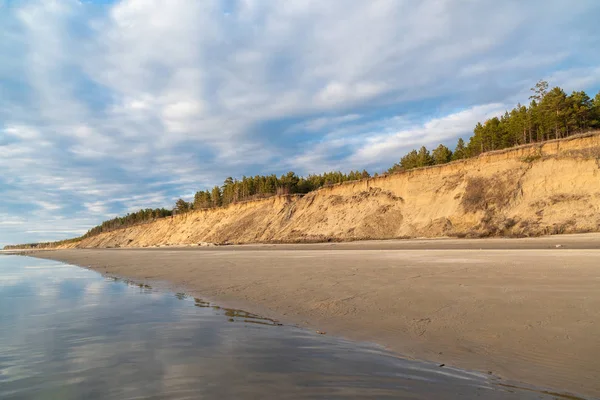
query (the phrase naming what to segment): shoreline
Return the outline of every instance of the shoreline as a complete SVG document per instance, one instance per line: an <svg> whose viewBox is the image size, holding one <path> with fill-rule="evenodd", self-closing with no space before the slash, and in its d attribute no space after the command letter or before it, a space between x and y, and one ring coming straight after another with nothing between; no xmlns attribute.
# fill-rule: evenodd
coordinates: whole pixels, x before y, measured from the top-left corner
<svg viewBox="0 0 600 400"><path fill-rule="evenodd" d="M143 282L161 282L202 298L297 325L352 339L380 344L403 357L442 363L464 369L491 373L502 378L576 394L596 397L600 394L600 294L597 289L600 282L600 235L588 234L526 239L448 239L333 243L298 245L255 245L183 248L63 250L40 251L26 255L80 265L104 274L121 276Z"/></svg>

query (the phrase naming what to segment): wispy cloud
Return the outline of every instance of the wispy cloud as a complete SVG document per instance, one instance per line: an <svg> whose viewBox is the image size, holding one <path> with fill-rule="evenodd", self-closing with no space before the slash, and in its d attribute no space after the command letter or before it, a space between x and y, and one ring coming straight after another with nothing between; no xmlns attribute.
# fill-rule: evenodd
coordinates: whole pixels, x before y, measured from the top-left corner
<svg viewBox="0 0 600 400"><path fill-rule="evenodd" d="M477 106L438 118L434 118L424 123L404 128L389 134L373 135L367 138L363 144L359 146L349 159L350 163L361 165L376 165L381 166L382 161L389 163L399 161L399 156L414 148L426 145L431 148L441 143L448 143L452 140L452 145L457 137L462 136L469 133L477 122L486 120L506 110L508 106L501 104L489 104L487 105Z"/></svg>
<svg viewBox="0 0 600 400"><path fill-rule="evenodd" d="M21 2L0 2L0 63L0 135L0 243L68 237L109 217L141 207L169 206L177 197L220 182L224 177L290 170L305 173L330 168L384 168L411 146L449 142L469 134L474 122L527 98L526 90L540 77L570 89L596 91L600 85L600 56L595 52L600 36L595 17L600 11L597 1L585 0L570 4L563 1L501 2L352 0L268 2L264 1L122 0L98 4L73 0L25 0ZM28 226L9 222L8 216L22 218Z"/></svg>

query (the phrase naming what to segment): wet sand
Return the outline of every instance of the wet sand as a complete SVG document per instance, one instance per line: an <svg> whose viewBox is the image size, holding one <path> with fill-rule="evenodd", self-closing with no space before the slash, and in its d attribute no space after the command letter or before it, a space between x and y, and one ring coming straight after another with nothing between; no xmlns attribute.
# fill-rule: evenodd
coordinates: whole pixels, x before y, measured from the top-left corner
<svg viewBox="0 0 600 400"><path fill-rule="evenodd" d="M383 344L401 355L494 374L504 378L586 396L600 397L600 235L573 235L534 239L386 241L304 245L264 245L193 248L70 250L38 252L35 256L92 268L104 274L122 276L142 282L166 282L199 297L332 334Z"/></svg>

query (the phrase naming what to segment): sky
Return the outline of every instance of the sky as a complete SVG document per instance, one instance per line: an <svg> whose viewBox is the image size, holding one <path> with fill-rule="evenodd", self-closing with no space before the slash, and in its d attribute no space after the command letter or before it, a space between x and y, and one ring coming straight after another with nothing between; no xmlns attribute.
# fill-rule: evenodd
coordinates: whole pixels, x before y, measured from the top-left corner
<svg viewBox="0 0 600 400"><path fill-rule="evenodd" d="M453 148L458 137L469 138L475 124L528 101L529 89L541 78L568 91L585 90L592 98L600 89L600 3L596 0L508 0L500 2L493 0L202 0L0 0L0 245L55 240L77 236L106 219L142 208L171 207L177 198L191 199L194 193L222 183L225 178L294 171L301 175L336 170L366 169L371 172L383 172L409 150L425 145L431 148L441 143Z"/></svg>

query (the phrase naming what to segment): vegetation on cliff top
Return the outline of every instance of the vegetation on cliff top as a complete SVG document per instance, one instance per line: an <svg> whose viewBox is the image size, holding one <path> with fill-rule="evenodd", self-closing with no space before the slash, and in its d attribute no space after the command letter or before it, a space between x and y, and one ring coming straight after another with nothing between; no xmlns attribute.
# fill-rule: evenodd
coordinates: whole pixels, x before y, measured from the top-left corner
<svg viewBox="0 0 600 400"><path fill-rule="evenodd" d="M521 145L568 137L574 134L600 128L600 91L593 100L583 91L576 91L568 95L559 87L550 88L546 81L539 81L532 90L529 106L519 104L510 111L506 111L503 115L476 124L473 134L467 143L460 137L453 151L441 144L431 152L424 146L405 155L386 172L394 173L421 167L444 164L456 160L475 157L485 152L509 148ZM292 171L278 177L274 174L245 177L240 180L228 177L221 186L215 186L211 189L197 191L191 203L179 198L172 210L162 209L145 209L106 221L90 230L82 237L59 242L12 246L5 248L30 248L49 247L69 243L102 233L170 216L195 210L225 206L237 202L263 198L280 194L305 194L317 189L330 185L367 178L371 176L366 170L344 173L337 171L300 177Z"/></svg>
<svg viewBox="0 0 600 400"><path fill-rule="evenodd" d="M560 87L555 87L550 90L547 81L539 81L532 90L529 106L519 104L511 110L498 117L494 117L482 123L477 123L474 129L474 133L470 138L468 144L460 137L454 151L441 144L431 153L424 147L410 152L387 171L391 173L419 167L442 164L455 160L474 157L486 152L514 147L521 145L563 138L592 129L600 129L600 91L593 100L583 91L575 91L569 96Z"/></svg>

